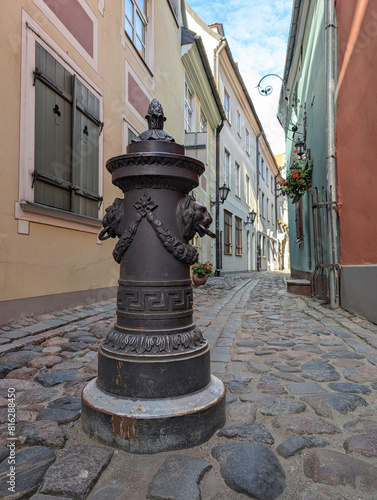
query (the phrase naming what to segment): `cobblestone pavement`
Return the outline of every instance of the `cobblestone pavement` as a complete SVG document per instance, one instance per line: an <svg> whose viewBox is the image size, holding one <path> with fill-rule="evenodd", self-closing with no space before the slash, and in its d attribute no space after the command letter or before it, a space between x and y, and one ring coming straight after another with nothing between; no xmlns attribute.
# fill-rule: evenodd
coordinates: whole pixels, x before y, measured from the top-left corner
<svg viewBox="0 0 377 500"><path fill-rule="evenodd" d="M252 273L208 279L207 284L194 290L195 319L211 346L212 372L224 381L227 389L227 423L206 444L190 449L152 455L133 455L101 444L83 433L80 424L80 394L85 384L97 374L97 350L115 319L115 301L108 301L20 320L0 328L0 498L60 499L119 500L171 499L234 500L253 498L264 500L377 500L377 410L375 396L377 389L377 326L340 309L332 311L315 300L291 295L285 291L285 273ZM13 402L16 408L16 424L13 438L7 424ZM14 437L16 445L15 472L12 468ZM18 494L10 492L14 478Z"/></svg>

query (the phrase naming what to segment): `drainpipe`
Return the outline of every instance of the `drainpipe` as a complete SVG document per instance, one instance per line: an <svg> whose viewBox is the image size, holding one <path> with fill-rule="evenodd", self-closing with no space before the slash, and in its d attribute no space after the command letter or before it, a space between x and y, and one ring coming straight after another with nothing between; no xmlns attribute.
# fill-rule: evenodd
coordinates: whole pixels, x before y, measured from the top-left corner
<svg viewBox="0 0 377 500"><path fill-rule="evenodd" d="M215 246L216 244L216 249L215 276L220 276L220 227L219 223L220 215L220 198L219 194L220 182L220 134L224 124L224 119L222 119L216 130L216 169L215 192L216 208L215 215L216 237ZM221 37L220 41L214 50L214 74L216 87L219 91L219 58L220 54L225 47L227 42L225 37Z"/></svg>
<svg viewBox="0 0 377 500"><path fill-rule="evenodd" d="M214 73L216 84L217 89L219 90L219 58L220 54L225 47L227 42L225 37L221 37L219 44L218 44L214 50Z"/></svg>
<svg viewBox="0 0 377 500"><path fill-rule="evenodd" d="M257 172L256 180L257 178L256 187L256 195L257 205L256 209L257 213L257 220L256 243L256 258L257 260L256 265L257 271L260 271L261 257L261 251L259 243L259 231L260 211L259 188L259 139L263 132L264 131L260 131L260 132L256 137L256 174Z"/></svg>
<svg viewBox="0 0 377 500"><path fill-rule="evenodd" d="M333 309L339 307L339 300L337 293L336 268L338 247L337 228L337 215L335 210L337 199L336 165L335 148L335 43L336 39L335 10L335 4L334 0L326 0L326 18L325 33L326 55L325 67L326 79L326 158L327 188L331 202L330 215L331 220L328 226L328 235L330 246L330 264L331 264L329 277L330 307Z"/></svg>
<svg viewBox="0 0 377 500"><path fill-rule="evenodd" d="M219 224L220 212L220 196L219 192L220 184L220 134L222 129L224 125L224 119L222 119L219 125L216 129L216 167L215 190L215 196L216 206L215 216L216 238L215 242L216 248L215 276L220 276L220 228Z"/></svg>
<svg viewBox="0 0 377 500"><path fill-rule="evenodd" d="M188 28L187 15L186 13L185 0L181 0L181 15L182 23L183 27Z"/></svg>

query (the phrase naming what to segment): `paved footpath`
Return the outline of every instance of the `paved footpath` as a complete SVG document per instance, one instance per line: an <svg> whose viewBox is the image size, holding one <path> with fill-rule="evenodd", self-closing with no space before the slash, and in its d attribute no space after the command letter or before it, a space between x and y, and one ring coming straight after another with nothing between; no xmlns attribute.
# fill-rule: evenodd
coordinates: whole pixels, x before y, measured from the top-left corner
<svg viewBox="0 0 377 500"><path fill-rule="evenodd" d="M0 327L0 499L62 500L66 499L121 500L169 499L174 500L238 500L252 498L263 500L377 500L377 326L340 309L332 311L315 300L288 294L285 289L285 273L253 273L208 279L207 284L194 290L196 324L200 326L211 347L212 372L224 381L227 389L227 423L206 444L190 449L151 455L134 455L102 445L82 432L80 422L81 392L86 383L96 376L98 347L114 321L116 303L112 300L23 319ZM16 425L8 427L8 418L13 419L13 403L16 408Z"/></svg>

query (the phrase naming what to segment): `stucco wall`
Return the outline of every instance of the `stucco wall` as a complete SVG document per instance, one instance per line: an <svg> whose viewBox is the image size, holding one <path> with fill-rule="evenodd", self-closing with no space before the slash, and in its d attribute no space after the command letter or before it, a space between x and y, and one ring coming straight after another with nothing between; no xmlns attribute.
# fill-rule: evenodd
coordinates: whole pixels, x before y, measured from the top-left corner
<svg viewBox="0 0 377 500"><path fill-rule="evenodd" d="M82 55L67 33L43 11L45 2L41 0L15 0L3 4L0 22L0 60L2 67L6 69L6 75L0 82L2 101L1 139L2 151L0 158L1 195L0 200L1 225L0 236L0 301L4 301L35 297L47 297L53 295L114 287L117 283L119 269L111 255L115 240L98 244L96 235L100 228L76 224L61 224L53 218L38 221L36 216L33 220L19 220L20 207L16 210L14 204L22 199L19 192L20 171L19 167L24 151L22 144L23 117L20 101L23 95L22 79L23 75L22 62L25 40L25 15L37 27L36 32L45 34L59 49L62 55L89 79L101 95L104 127L102 134L102 145L103 203L99 219L105 210L121 192L111 184L111 176L104 167L108 158L122 153L124 137L123 117L139 132L146 128L146 121L130 107L127 95L127 75L129 70L148 99L156 97L162 102L167 119L166 128L179 143L183 143L183 90L184 74L180 51L180 31L167 2L153 1L153 36L155 43L147 66L141 60L122 30L124 23L122 1L106 2L106 9L102 12L98 0L88 0L85 5L98 30L94 32L93 60ZM32 169L24 175L30 185ZM27 76L31 89L33 76L32 70ZM24 130L25 135L32 134L31 130Z"/></svg>
<svg viewBox="0 0 377 500"><path fill-rule="evenodd" d="M376 147L377 125L376 115L377 103L375 91L377 72L376 54L377 50L377 10L375 2L359 1L350 2L337 2L338 48L337 128L336 145L338 180L338 195L341 206L339 211L340 231L340 257L342 265L377 264L376 244L377 238L377 229L375 218L377 211L376 180Z"/></svg>
<svg viewBox="0 0 377 500"><path fill-rule="evenodd" d="M298 118L298 130L294 136L290 131L286 143L286 151L287 173L292 162L294 144L303 132L303 124L304 106L306 106L307 126L306 144L313 160L312 186L318 188L321 192L322 186L326 186L326 134L325 87L325 48L324 44L325 36L324 2L312 2L309 7L308 18L300 21L305 28L302 38L296 41L295 51L300 51L302 43L302 56L298 58L296 65L291 67L289 85L291 89L289 104L292 113L289 129L294 125L293 111ZM295 206L290 198L288 202L290 239L290 252L292 272L309 272L315 269L311 205L308 192L302 198L304 243L300 247L296 242ZM299 101L292 107L295 102L294 90Z"/></svg>

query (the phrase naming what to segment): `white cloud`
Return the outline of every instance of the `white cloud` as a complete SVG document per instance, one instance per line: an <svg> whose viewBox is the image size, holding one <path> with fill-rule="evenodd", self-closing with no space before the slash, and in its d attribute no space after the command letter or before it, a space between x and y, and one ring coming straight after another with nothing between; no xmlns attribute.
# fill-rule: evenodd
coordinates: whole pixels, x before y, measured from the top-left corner
<svg viewBox="0 0 377 500"><path fill-rule="evenodd" d="M272 86L274 90L268 97L261 96L255 88L262 77L270 72L283 76L293 0L238 0L189 0L190 5L207 25L217 22L222 23L234 59L238 64L242 76L274 153L278 154L284 151L284 133L276 118L281 82L277 77L266 78L263 82Z"/></svg>

